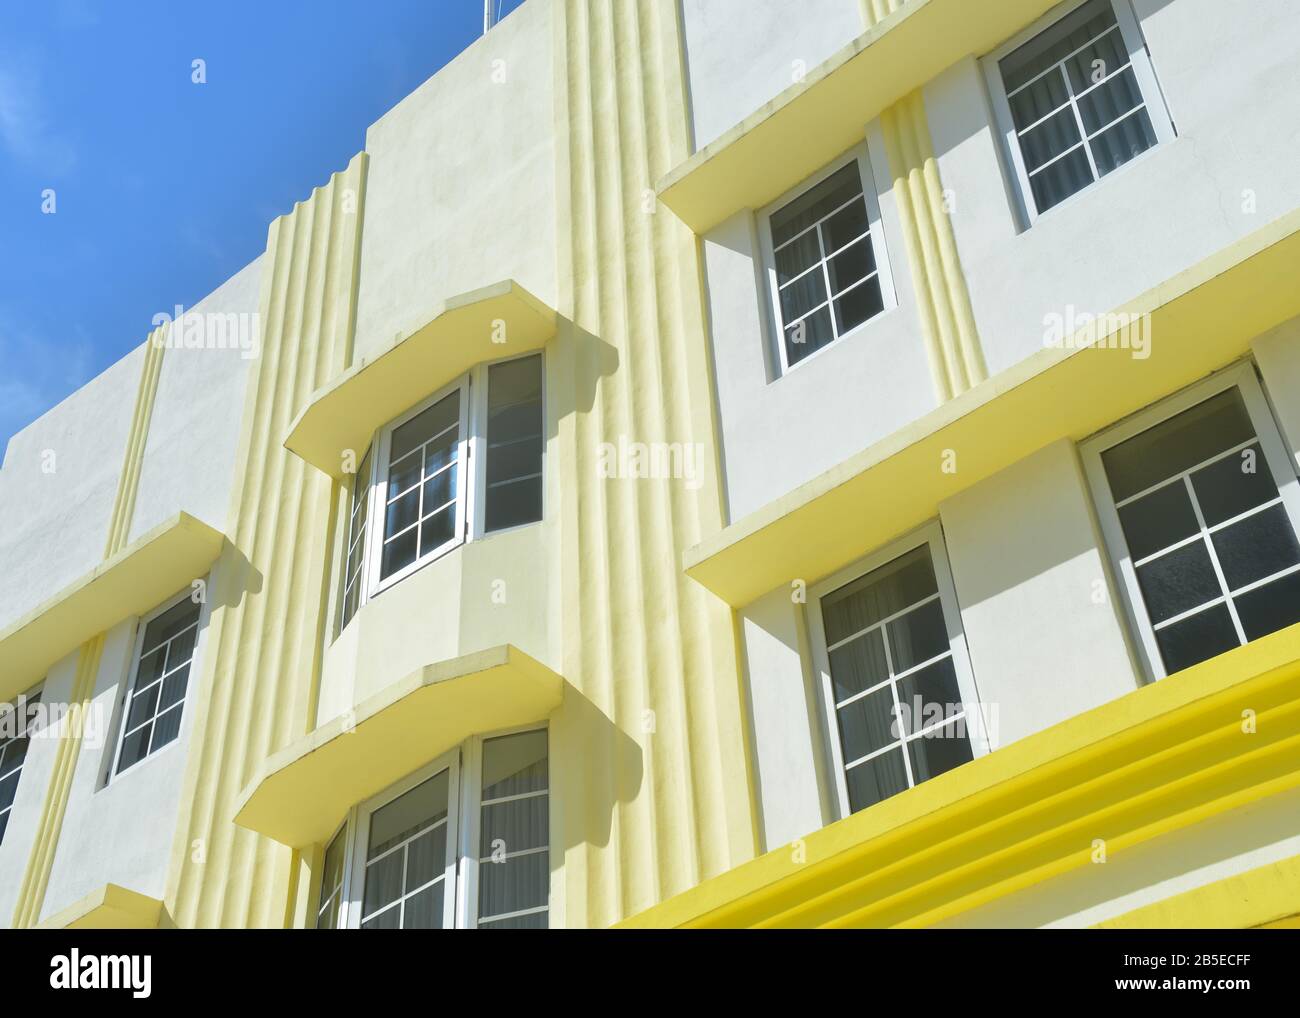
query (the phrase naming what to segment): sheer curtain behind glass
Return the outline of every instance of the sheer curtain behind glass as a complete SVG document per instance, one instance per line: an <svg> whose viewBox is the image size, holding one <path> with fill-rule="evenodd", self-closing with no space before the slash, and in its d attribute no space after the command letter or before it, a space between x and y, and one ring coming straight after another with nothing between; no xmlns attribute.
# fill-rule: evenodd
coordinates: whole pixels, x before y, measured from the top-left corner
<svg viewBox="0 0 1300 1018"><path fill-rule="evenodd" d="M478 886L478 928L547 928L549 885L549 793L547 731L539 730L485 740L482 752Z"/></svg>

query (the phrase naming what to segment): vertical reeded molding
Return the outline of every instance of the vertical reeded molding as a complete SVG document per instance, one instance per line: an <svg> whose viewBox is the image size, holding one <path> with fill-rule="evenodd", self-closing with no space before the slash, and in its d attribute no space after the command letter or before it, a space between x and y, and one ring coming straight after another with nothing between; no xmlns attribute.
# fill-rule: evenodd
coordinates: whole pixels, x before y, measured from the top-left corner
<svg viewBox="0 0 1300 1018"><path fill-rule="evenodd" d="M16 929L31 928L39 922L61 832L83 736L85 716L102 656L104 637L101 633L80 648L73 686L66 713L60 723L62 727L53 767L32 847L17 898L12 927Z"/></svg>
<svg viewBox="0 0 1300 1018"><path fill-rule="evenodd" d="M17 899L12 924L14 928L30 928L39 922L70 795L73 776L82 745L85 714L92 696L104 645L102 632L81 646L72 688L47 791ZM105 541L104 560L109 559L127 545L165 347L166 327L155 329L144 344L141 373Z"/></svg>
<svg viewBox="0 0 1300 1018"><path fill-rule="evenodd" d="M869 29L873 27L905 4L909 0L858 0L859 7L864 28Z"/></svg>
<svg viewBox="0 0 1300 1018"><path fill-rule="evenodd" d="M937 397L944 402L987 379L987 370L962 269L933 150L922 94L917 90L883 113L882 124L894 185L894 192L905 236L908 261L914 285Z"/></svg>
<svg viewBox="0 0 1300 1018"><path fill-rule="evenodd" d="M569 926L605 926L753 857L756 845L743 726L743 705L731 612L681 572L682 550L723 525L716 445L713 437L700 269L696 237L653 198L653 183L688 154L688 119L676 4L556 0L556 102L559 353L574 365L572 384L591 399L559 422L562 671L595 712L568 699L555 724L553 746L566 845L562 909ZM600 447L620 441L680 443L701 450L698 487L682 481L600 477Z"/></svg>
<svg viewBox="0 0 1300 1018"><path fill-rule="evenodd" d="M262 326L261 354L250 378L229 516L231 541L214 569L209 590L213 605L195 705L194 731L164 901L180 927L280 927L291 919L296 892L297 853L233 824L239 793L262 760L308 730L325 629L322 599L328 595L328 563L337 494L331 480L284 449L281 440L310 393L346 368L351 348L367 158L360 152L347 168L270 226L259 309Z"/></svg>

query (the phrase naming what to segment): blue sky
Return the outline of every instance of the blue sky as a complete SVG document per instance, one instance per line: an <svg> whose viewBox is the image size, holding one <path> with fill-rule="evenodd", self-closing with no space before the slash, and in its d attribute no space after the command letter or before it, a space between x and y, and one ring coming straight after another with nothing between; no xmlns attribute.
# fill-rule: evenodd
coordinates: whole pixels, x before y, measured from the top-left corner
<svg viewBox="0 0 1300 1018"><path fill-rule="evenodd" d="M155 314L198 301L263 251L268 224L363 149L365 128L473 41L482 31L480 0L281 0L44 0L37 4L6 3L0 9L0 444L144 340ZM193 60L206 61L206 84L191 82ZM42 194L54 189L55 214L42 213ZM523 0L501 0L503 16Z"/></svg>

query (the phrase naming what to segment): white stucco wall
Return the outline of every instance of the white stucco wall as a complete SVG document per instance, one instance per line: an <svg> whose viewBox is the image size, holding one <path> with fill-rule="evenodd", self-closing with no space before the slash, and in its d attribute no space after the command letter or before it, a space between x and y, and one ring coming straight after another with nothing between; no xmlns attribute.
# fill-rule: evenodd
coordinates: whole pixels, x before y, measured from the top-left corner
<svg viewBox="0 0 1300 1018"><path fill-rule="evenodd" d="M425 324L442 301L468 291L512 277L546 303L555 306L556 196L551 10L550 0L529 0L375 123L366 134L369 162L361 252L355 355L362 356Z"/></svg>
<svg viewBox="0 0 1300 1018"><path fill-rule="evenodd" d="M941 504L940 516L976 685L985 708L995 749L1134 690L1138 684L1086 485L1074 444L1060 440Z"/></svg>
<svg viewBox="0 0 1300 1018"><path fill-rule="evenodd" d="M164 351L130 533L131 541L183 509L224 533L249 373L255 359L238 348L218 349L173 347ZM199 315L258 314L262 259L258 258L188 311ZM260 357L260 338L255 350Z"/></svg>
<svg viewBox="0 0 1300 1018"><path fill-rule="evenodd" d="M1002 158L978 61L963 60L924 88L924 95L943 184L955 197L954 229L990 371L996 373L1041 349L1045 315L1074 309L1103 314L1300 205L1300 177L1294 171L1300 156L1300 25L1290 0L1262 0L1246 5L1207 0L1135 0L1134 5L1178 133L1177 140L1147 152L1022 230L1005 187ZM1154 336L1153 344L1176 343L1178 337ZM1254 212L1243 205L1246 191L1254 193Z"/></svg>
<svg viewBox="0 0 1300 1018"><path fill-rule="evenodd" d="M10 439L0 479L0 576L0 630L102 562L145 351L141 345Z"/></svg>
<svg viewBox="0 0 1300 1018"><path fill-rule="evenodd" d="M879 122L864 128L885 239L886 251L898 304L780 375L768 369L777 343L754 212L738 213L703 238L709 316L723 454L725 491L730 520L741 518L929 411L937 404L929 364L921 338L919 315Z"/></svg>
<svg viewBox="0 0 1300 1018"><path fill-rule="evenodd" d="M752 113L864 32L858 0L699 0L680 0L695 144L700 149Z"/></svg>

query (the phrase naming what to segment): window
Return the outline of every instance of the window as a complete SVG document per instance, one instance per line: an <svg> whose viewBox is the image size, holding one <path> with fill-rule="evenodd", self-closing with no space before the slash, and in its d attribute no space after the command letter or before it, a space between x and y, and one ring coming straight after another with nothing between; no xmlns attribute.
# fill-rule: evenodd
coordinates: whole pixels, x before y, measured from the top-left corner
<svg viewBox="0 0 1300 1018"><path fill-rule="evenodd" d="M0 710L0 844L2 844L11 813L28 747L32 720L30 716L31 709L40 702L40 691L19 698L18 702Z"/></svg>
<svg viewBox="0 0 1300 1018"><path fill-rule="evenodd" d="M811 618L815 648L829 720L830 740L842 813L856 812L966 762L987 749L982 711L976 698L950 578L946 571L938 526L934 525L849 573L835 577L813 589Z"/></svg>
<svg viewBox="0 0 1300 1018"><path fill-rule="evenodd" d="M1300 545L1296 538L1300 509L1296 479L1257 382L1248 367L1229 372L1174 398L1156 411L1114 428L1086 447L1089 472L1113 560L1123 581L1152 676L1162 677L1300 621Z"/></svg>
<svg viewBox="0 0 1300 1018"><path fill-rule="evenodd" d="M548 738L545 728L475 739L461 751L456 750L356 809L325 850L316 927L322 928L359 927L363 929L488 928L547 928L550 884Z"/></svg>
<svg viewBox="0 0 1300 1018"><path fill-rule="evenodd" d="M1154 146L1175 136L1139 28L1126 0L1091 0L1024 42L1016 40L986 63L999 121L1031 221Z"/></svg>
<svg viewBox="0 0 1300 1018"><path fill-rule="evenodd" d="M348 529L344 555L341 627L346 626L354 614L360 602L365 561L365 536L367 528L370 476L370 450L366 451L353 478Z"/></svg>
<svg viewBox="0 0 1300 1018"><path fill-rule="evenodd" d="M849 333L893 305L894 296L883 245L883 234L874 189L863 184L872 180L865 150L860 150L828 172L812 186L805 185L796 196L783 198L763 215L765 252L776 320L780 334L778 345L781 366L784 371Z"/></svg>
<svg viewBox="0 0 1300 1018"><path fill-rule="evenodd" d="M141 631L131 683L124 703L122 733L113 774L119 774L176 739L179 734L190 669L196 646L201 607L188 591L147 619Z"/></svg>
<svg viewBox="0 0 1300 1018"><path fill-rule="evenodd" d="M542 465L544 453L543 364L540 354L480 366L381 430L362 460L353 481L346 537L341 556L340 630L346 626L363 602L470 538L541 520L542 516Z"/></svg>

